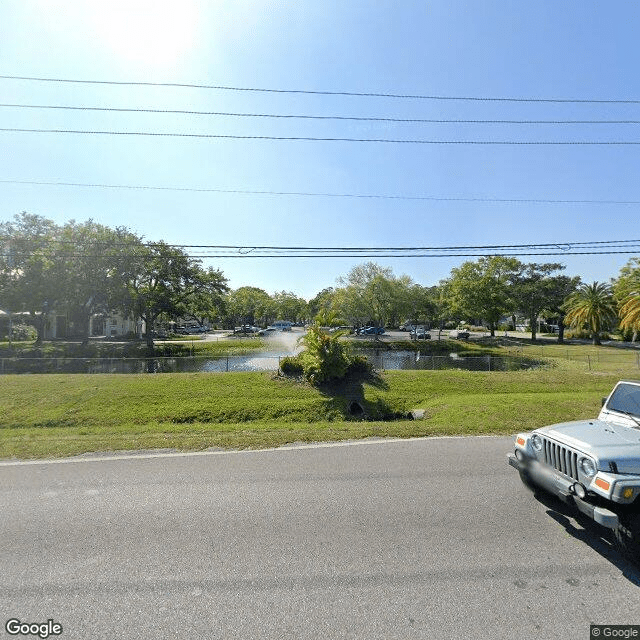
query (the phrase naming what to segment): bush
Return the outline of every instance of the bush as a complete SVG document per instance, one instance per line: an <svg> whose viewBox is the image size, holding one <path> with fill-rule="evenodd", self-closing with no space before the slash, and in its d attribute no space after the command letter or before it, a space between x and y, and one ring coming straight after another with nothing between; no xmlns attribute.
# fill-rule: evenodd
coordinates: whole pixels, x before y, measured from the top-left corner
<svg viewBox="0 0 640 640"><path fill-rule="evenodd" d="M284 375L293 376L299 376L303 375L303 365L298 356L289 356L281 359L280 362L280 369Z"/></svg>
<svg viewBox="0 0 640 640"><path fill-rule="evenodd" d="M36 339L37 335L36 329L32 326L24 324L14 324L12 327L12 339L16 341L31 341Z"/></svg>
<svg viewBox="0 0 640 640"><path fill-rule="evenodd" d="M365 356L357 355L352 357L347 369L346 376L372 376L374 372L373 365L369 362Z"/></svg>
<svg viewBox="0 0 640 640"><path fill-rule="evenodd" d="M304 377L313 384L320 384L325 382L344 378L353 359L350 355L348 345L340 341L341 333L325 334L318 325L311 326L302 341L306 349L298 356L302 364Z"/></svg>

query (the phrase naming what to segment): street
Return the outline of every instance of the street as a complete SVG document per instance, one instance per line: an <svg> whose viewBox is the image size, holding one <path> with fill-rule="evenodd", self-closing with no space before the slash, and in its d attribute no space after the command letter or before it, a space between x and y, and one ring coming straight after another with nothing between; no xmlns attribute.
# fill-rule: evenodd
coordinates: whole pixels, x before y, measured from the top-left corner
<svg viewBox="0 0 640 640"><path fill-rule="evenodd" d="M63 638L323 638L391 639L408 638L557 638L583 640L589 638L589 623L636 624L640 622L640 576L618 553L608 532L594 525L584 528L552 501L540 502L521 485L518 475L505 462L512 438L480 437L374 441L290 447L276 450L157 455L90 456L62 462L0 463L0 488L3 516L0 525L0 606L5 618L31 622L55 621L63 626Z"/></svg>

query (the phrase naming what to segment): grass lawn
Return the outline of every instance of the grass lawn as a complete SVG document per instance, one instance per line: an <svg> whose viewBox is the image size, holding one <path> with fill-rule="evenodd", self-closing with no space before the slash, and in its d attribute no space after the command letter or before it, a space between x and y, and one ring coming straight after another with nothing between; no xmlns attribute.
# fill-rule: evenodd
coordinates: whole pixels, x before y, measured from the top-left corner
<svg viewBox="0 0 640 640"><path fill-rule="evenodd" d="M424 371L390 371L383 374L382 385L351 388L351 395L332 394L267 373L213 373L141 375L0 375L0 458L37 458L73 455L86 452L162 448L197 450L213 447L242 448L276 446L292 442L338 440L373 436L402 437L453 434L508 434L559 421L592 417L599 411L600 401L620 377L640 377L640 371L631 369L624 373L598 373L559 365L552 369L510 372ZM351 420L347 408L354 396L362 403L370 420ZM411 420L403 418L411 409L425 409L425 419Z"/></svg>

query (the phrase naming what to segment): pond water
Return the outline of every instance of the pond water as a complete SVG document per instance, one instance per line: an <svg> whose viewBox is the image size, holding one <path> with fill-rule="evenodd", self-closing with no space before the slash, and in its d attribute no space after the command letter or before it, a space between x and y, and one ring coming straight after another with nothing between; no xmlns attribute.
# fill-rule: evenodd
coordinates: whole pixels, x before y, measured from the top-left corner
<svg viewBox="0 0 640 640"><path fill-rule="evenodd" d="M216 357L168 357L125 359L121 358L104 359L80 358L10 358L0 359L0 374L27 373L112 373L125 374L148 373L203 372L254 371L278 371L281 358L292 354L267 351L253 354ZM540 366L541 362L520 357L507 356L503 357L491 356L460 357L456 354L441 356L421 355L413 351L391 351L373 350L364 354L377 370L411 370L460 369L476 371L503 371L536 368Z"/></svg>

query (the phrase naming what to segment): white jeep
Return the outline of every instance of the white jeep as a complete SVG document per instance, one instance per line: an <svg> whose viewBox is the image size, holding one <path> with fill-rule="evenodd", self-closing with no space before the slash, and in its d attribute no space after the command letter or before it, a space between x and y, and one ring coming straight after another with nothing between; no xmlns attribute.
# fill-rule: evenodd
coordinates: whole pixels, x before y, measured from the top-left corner
<svg viewBox="0 0 640 640"><path fill-rule="evenodd" d="M624 553L640 561L640 381L620 381L605 400L597 419L560 423L516 435L515 453L507 455L509 464L519 471L523 483L534 491L542 489L577 507L579 511L600 524L613 530Z"/></svg>

